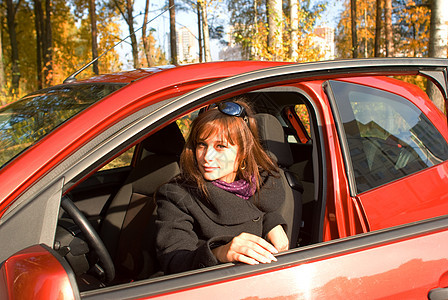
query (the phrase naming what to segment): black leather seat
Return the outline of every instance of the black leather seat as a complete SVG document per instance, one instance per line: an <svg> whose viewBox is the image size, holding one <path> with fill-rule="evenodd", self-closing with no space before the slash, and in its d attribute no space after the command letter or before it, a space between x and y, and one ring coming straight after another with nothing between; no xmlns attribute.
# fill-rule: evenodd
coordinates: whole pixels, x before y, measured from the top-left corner
<svg viewBox="0 0 448 300"><path fill-rule="evenodd" d="M286 141L284 131L281 124L273 115L261 113L256 115L256 119L261 141L267 152L277 163L280 168L280 175L284 183L286 194L285 202L281 212L288 225L287 234L290 241L290 248L294 248L298 246L298 238L302 220L302 196L303 188L297 177L287 169L294 163L292 153L289 145Z"/></svg>
<svg viewBox="0 0 448 300"><path fill-rule="evenodd" d="M177 125L174 122L152 135L142 142L145 155L136 165L129 175L124 184L120 189L108 208L100 229L100 235L114 262L117 273L117 281L122 280L147 278L158 270L154 241L155 237L154 227L156 206L153 195L159 186L167 182L180 172L178 163L185 141Z"/></svg>

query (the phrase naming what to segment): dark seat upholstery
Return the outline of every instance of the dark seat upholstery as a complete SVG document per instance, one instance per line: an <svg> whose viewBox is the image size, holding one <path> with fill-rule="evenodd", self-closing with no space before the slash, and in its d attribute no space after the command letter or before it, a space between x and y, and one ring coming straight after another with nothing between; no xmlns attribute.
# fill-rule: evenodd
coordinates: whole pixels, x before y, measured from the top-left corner
<svg viewBox="0 0 448 300"><path fill-rule="evenodd" d="M153 194L159 186L168 181L180 172L178 163L185 141L178 127L175 122L152 135L142 142L145 155L135 166L107 209L106 214L100 229L100 235L109 251L117 269L118 280L122 279L133 279L146 278L158 270L154 242L155 236L153 223L155 222L155 203L153 199Z"/></svg>
<svg viewBox="0 0 448 300"><path fill-rule="evenodd" d="M285 202L281 212L288 225L287 234L290 241L290 248L297 247L298 238L302 219L302 196L303 188L301 184L293 174L288 169L294 162L290 147L286 141L284 131L279 121L273 116L269 114L257 114L256 117L260 135L260 139L268 154L276 161L280 168L280 176L281 176L285 186L286 194Z"/></svg>

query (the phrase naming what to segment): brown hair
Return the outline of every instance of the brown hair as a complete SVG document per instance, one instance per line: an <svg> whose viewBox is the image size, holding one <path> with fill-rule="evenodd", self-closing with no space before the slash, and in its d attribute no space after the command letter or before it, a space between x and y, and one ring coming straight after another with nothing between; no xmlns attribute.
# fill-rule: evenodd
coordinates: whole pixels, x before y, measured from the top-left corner
<svg viewBox="0 0 448 300"><path fill-rule="evenodd" d="M202 113L193 121L190 133L188 137L180 159L181 173L181 177L197 186L204 196L208 196L205 181L198 167L195 153L200 138L206 138L218 134L222 134L230 144L238 146L237 163L239 167L237 174L238 178L254 183L258 192L260 185L260 172L265 171L271 175L278 172L278 168L262 147L260 143L257 126L253 112L246 102L239 100L234 101L245 108L247 115L247 123L243 118L224 114L217 109L211 109Z"/></svg>

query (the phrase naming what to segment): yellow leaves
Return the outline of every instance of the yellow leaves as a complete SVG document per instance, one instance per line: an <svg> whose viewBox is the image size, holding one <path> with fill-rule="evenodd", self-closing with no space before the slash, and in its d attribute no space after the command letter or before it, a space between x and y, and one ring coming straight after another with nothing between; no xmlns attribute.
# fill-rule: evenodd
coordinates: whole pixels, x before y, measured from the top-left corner
<svg viewBox="0 0 448 300"><path fill-rule="evenodd" d="M393 11L393 24L394 48L395 56L418 57L426 56L429 38L430 10L427 5L422 5L421 1L402 1L397 3L403 6L398 7L392 7ZM376 0L366 0L364 1L357 1L357 12L358 18L357 23L357 27L359 50L359 57L374 57L374 45L376 22L375 23L376 13ZM350 5L347 1L338 26L339 35L336 37L337 43L338 55L342 58L347 58L352 56L351 48ZM385 41L384 32L384 15L382 21L383 30L381 34L381 48L384 48Z"/></svg>
<svg viewBox="0 0 448 300"><path fill-rule="evenodd" d="M238 23L234 22L233 26L233 35L235 43L241 45L246 55L245 59L262 60L277 60L303 62L321 60L324 56L315 42L315 36L309 33L313 31L315 20L324 7L320 6L315 11L311 12L299 7L297 14L297 19L299 23L299 29L292 34L291 24L289 14L284 11L282 17L278 16L274 21L277 22L274 27L273 32L273 36L280 39L280 46L276 45L268 47L269 33L269 27L266 17L265 12L258 13L259 10L237 15L240 20L245 22ZM298 50L292 53L296 49L295 44ZM233 12L234 15L238 12Z"/></svg>

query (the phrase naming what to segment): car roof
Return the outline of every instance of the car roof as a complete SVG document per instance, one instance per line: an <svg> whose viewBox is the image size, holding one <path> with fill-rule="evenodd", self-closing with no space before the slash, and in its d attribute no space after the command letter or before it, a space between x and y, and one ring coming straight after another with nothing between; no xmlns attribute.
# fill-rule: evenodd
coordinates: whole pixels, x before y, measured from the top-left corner
<svg viewBox="0 0 448 300"><path fill-rule="evenodd" d="M150 76L168 70L174 71L174 73L189 72L197 72L198 76L209 74L209 72L220 74L225 77L242 73L257 69L277 66L292 63L288 62L257 61L218 61L220 62L199 63L183 65L168 65L151 67L112 73L98 75L88 78L70 82L74 84L79 83L130 83Z"/></svg>

